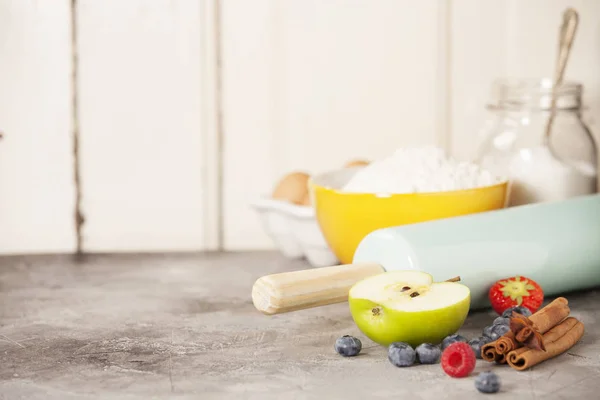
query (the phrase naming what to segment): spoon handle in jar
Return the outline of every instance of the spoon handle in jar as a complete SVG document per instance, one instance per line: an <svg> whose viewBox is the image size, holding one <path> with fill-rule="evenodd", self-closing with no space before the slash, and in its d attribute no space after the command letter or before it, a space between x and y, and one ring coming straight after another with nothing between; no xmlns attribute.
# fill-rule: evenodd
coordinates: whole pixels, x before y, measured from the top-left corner
<svg viewBox="0 0 600 400"><path fill-rule="evenodd" d="M575 36L579 20L578 13L573 8L568 8L563 14L563 23L561 26L559 36L559 45L554 80L552 88L552 94L550 111L550 115L546 127L545 135L548 140L551 132L551 128L554 120L557 95L557 87L562 83L567 63Z"/></svg>

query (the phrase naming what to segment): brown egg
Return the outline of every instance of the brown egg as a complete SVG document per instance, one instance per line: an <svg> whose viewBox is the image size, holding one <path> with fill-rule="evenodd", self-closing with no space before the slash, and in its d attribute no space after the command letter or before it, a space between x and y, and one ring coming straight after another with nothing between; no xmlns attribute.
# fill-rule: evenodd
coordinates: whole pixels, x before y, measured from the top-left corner
<svg viewBox="0 0 600 400"><path fill-rule="evenodd" d="M309 175L303 172L293 172L283 177L277 184L273 192L272 196L274 199L285 200L295 204L302 204L308 192L308 185Z"/></svg>
<svg viewBox="0 0 600 400"><path fill-rule="evenodd" d="M308 206L312 205L311 204L311 201L310 192L307 192L305 196L302 201L301 205Z"/></svg>
<svg viewBox="0 0 600 400"><path fill-rule="evenodd" d="M347 168L361 166L366 166L370 164L370 162L365 160L361 160L357 159L358 160L352 160L347 162L344 166L344 168Z"/></svg>

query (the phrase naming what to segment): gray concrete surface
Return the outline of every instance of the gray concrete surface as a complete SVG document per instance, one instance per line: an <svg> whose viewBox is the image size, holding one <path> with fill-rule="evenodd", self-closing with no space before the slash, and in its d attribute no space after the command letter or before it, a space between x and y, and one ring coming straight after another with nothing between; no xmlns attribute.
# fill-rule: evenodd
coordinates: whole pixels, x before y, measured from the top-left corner
<svg viewBox="0 0 600 400"><path fill-rule="evenodd" d="M452 379L444 374L439 365L396 368L387 361L385 349L369 341L354 327L346 303L270 317L255 312L250 299L251 285L260 275L306 267L302 262L291 262L274 253L257 253L153 256L93 256L78 264L68 256L20 257L0 258L0 399L338 399L396 398L425 399L458 399L487 398L474 390L474 378ZM493 396L497 399L593 399L600 393L600 347L599 342L600 292L591 291L568 295L574 314L586 324L586 336L570 352L525 372L516 372L505 366L497 366L479 361L475 373L490 369L498 373L503 381L502 392ZM363 340L363 353L358 357L345 359L332 350L335 339L344 334L356 335ZM478 312L470 316L460 333L472 338L495 317L491 312Z"/></svg>

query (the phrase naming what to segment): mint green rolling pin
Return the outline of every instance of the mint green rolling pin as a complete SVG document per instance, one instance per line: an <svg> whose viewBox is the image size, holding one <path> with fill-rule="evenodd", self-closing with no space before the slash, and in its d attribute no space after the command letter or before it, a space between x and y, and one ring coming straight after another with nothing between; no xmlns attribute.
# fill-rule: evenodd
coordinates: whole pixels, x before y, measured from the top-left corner
<svg viewBox="0 0 600 400"><path fill-rule="evenodd" d="M519 275L533 279L541 285L547 297L570 291L600 286L600 193L562 201L519 206L496 211L377 230L366 236L356 250L352 264L278 274L260 278L253 289L253 298L258 309L268 314L274 314L334 303L347 300L340 294L365 277L386 271L399 270L420 270L430 273L437 282L457 276L471 289L471 309L489 307L488 290L497 280ZM338 286L334 291L323 286L323 276L330 276L329 282L337 282ZM284 304L293 296L294 306L278 308L276 304ZM269 310L263 305L266 297L270 306Z"/></svg>

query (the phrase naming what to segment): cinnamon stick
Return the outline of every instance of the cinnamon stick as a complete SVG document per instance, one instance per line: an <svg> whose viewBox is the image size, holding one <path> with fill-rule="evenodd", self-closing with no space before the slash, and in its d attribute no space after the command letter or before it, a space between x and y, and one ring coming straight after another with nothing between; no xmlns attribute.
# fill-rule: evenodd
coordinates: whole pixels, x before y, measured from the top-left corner
<svg viewBox="0 0 600 400"><path fill-rule="evenodd" d="M506 359L505 355L498 352L495 345L496 342L491 342L482 346L481 351L481 355L483 360L490 362L495 362L499 364L503 364L506 363Z"/></svg>
<svg viewBox="0 0 600 400"><path fill-rule="evenodd" d="M567 299L563 297L559 297L529 317L530 321L534 324L534 326L542 335L555 326L568 316L570 312Z"/></svg>
<svg viewBox="0 0 600 400"><path fill-rule="evenodd" d="M584 332L584 324L572 317L569 317L543 335L546 351L531 349L524 347L519 348L508 353L506 358L509 365L516 370L522 371L563 353L575 345L581 338Z"/></svg>
<svg viewBox="0 0 600 400"><path fill-rule="evenodd" d="M570 312L567 299L563 297L559 297L529 317L530 320L538 331L542 335L558 324L568 316ZM515 337L513 332L509 331L494 342L496 352L500 354L507 354L512 351L521 346L516 342Z"/></svg>
<svg viewBox="0 0 600 400"><path fill-rule="evenodd" d="M550 344L561 338L567 331L577 324L578 320L573 317L569 317L564 321L548 332L544 336L544 338L547 343ZM530 350L532 350L525 347L522 347L511 352L511 354L513 357L524 353Z"/></svg>
<svg viewBox="0 0 600 400"><path fill-rule="evenodd" d="M515 349L519 347L515 340L514 334L511 330L504 335L498 339L494 342L494 346L497 352L501 354L506 354Z"/></svg>

